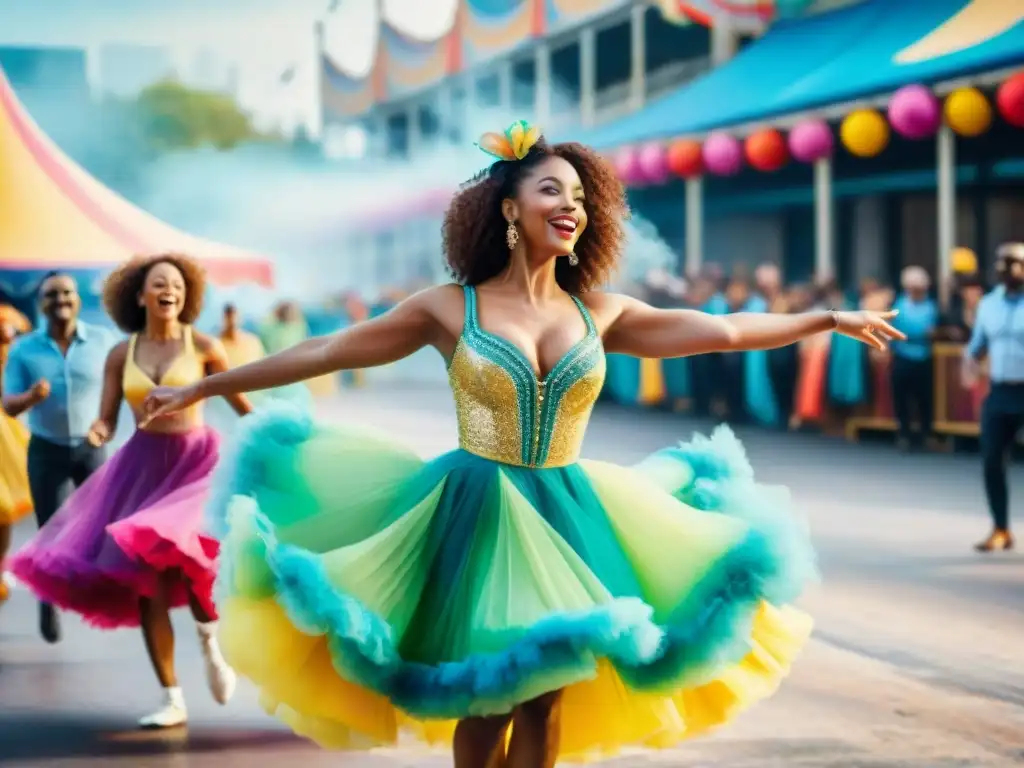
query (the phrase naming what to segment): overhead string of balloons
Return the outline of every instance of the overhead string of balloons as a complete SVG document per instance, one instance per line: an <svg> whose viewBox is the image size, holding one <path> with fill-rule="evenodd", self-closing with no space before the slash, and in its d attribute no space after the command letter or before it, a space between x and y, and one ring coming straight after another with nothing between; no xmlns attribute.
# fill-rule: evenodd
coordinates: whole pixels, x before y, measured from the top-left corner
<svg viewBox="0 0 1024 768"><path fill-rule="evenodd" d="M762 128L741 139L727 131L712 131L703 141L687 138L623 147L614 152L612 159L621 179L629 186L662 185L673 178L691 179L705 175L734 176L747 167L770 173L783 168L791 159L810 164L833 155L836 148L834 128L824 119L811 118L798 123L787 134L774 128ZM993 125L996 110L1003 121L1017 128L1024 128L1024 71L1010 77L998 87L992 99L976 87L960 87L941 99L927 86L916 84L903 87L892 95L884 112L869 108L855 109L839 122L838 137L843 148L851 155L862 158L877 157L889 146L892 131L907 139L920 140L932 138L944 123L959 136L972 139L983 134Z"/></svg>

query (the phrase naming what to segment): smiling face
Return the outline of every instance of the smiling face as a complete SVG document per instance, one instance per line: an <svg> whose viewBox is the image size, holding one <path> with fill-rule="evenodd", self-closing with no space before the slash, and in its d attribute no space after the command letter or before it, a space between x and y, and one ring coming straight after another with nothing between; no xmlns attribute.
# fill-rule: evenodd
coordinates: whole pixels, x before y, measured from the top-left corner
<svg viewBox="0 0 1024 768"><path fill-rule="evenodd" d="M68 323L77 317L81 303L76 281L68 275L55 275L44 281L39 290L41 311L50 322Z"/></svg>
<svg viewBox="0 0 1024 768"><path fill-rule="evenodd" d="M575 168L567 160L552 156L538 163L520 182L515 197L503 201L502 210L505 220L515 222L520 237L533 257L542 259L566 255L573 251L588 222L583 184Z"/></svg>
<svg viewBox="0 0 1024 768"><path fill-rule="evenodd" d="M139 305L145 308L148 317L168 321L176 320L184 307L186 295L186 285L184 277L178 268L167 262L161 262L152 266L148 271L145 278L142 291L138 297Z"/></svg>

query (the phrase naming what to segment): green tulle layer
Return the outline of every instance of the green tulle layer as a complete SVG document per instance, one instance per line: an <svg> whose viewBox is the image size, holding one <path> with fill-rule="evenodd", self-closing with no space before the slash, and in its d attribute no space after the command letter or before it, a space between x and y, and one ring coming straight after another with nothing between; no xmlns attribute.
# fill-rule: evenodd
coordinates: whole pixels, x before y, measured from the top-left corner
<svg viewBox="0 0 1024 768"><path fill-rule="evenodd" d="M751 621L763 600L782 605L793 600L813 571L813 555L801 528L792 522L783 498L761 493L733 457L706 465L724 468L716 477L695 457L731 447L729 433L654 457L651 464L632 469L588 461L553 470L505 466L459 450L427 462L379 437L316 426L300 412L276 407L254 417L222 465L210 523L223 539L219 598L275 599L302 633L326 636L336 671L346 679L386 696L399 708L416 717L445 719L506 712L522 701L594 677L599 659L608 660L626 684L635 690L667 692L704 682L748 653ZM699 491L718 500L705 511L679 501Z"/></svg>

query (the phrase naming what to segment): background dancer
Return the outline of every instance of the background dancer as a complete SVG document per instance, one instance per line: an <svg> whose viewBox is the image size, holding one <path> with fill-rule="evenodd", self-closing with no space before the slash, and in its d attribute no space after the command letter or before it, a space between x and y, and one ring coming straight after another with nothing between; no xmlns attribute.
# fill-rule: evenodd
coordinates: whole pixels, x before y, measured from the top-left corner
<svg viewBox="0 0 1024 768"><path fill-rule="evenodd" d="M266 388L343 369L383 365L433 345L447 359L462 447L426 463L401 445L285 412L257 415L243 432L239 453L222 468L223 492L211 506L223 538L224 641L231 658L296 730L335 747L394 742L406 726L426 741L453 741L456 768L482 768L503 745L512 723L506 763L514 768L550 768L558 757L592 757L627 744L666 746L729 720L750 703L771 693L809 633L809 619L790 604L814 569L811 548L783 498L755 485L741 448L730 434L663 452L638 469L579 459L582 438L605 375L605 351L643 357L674 357L707 352L773 348L833 329L881 348L876 332L903 337L886 322L892 313L840 312L714 317L687 310L658 310L632 298L600 292L620 256L627 205L614 168L579 144L547 145L523 122L501 134L488 134L479 143L501 158L453 198L444 222L445 256L458 284L427 289L373 320L186 387L153 391L146 405L154 417L192 406L205 396Z"/></svg>
<svg viewBox="0 0 1024 768"><path fill-rule="evenodd" d="M0 410L0 604L9 597L9 587L5 571L5 559L10 546L12 525L31 512L32 507L27 474L27 448L29 437L28 431L20 421ZM0 397L2 397L2 374L12 342L16 336L32 329L26 317L9 305L0 304Z"/></svg>
<svg viewBox="0 0 1024 768"><path fill-rule="evenodd" d="M225 351L228 363L232 368L258 360L265 356L265 352L262 342L258 336L245 330L241 326L241 321L236 305L228 303L223 308L221 331L219 337Z"/></svg>
<svg viewBox="0 0 1024 768"><path fill-rule="evenodd" d="M12 345L3 374L3 406L9 417L16 418L27 411L31 436L28 447L27 466L32 501L38 525L42 528L77 487L81 486L106 458L105 449L87 442L91 424L99 410L103 383L104 358L116 342L116 336L106 329L79 320L81 302L76 281L67 273L53 272L43 278L39 288L40 311L44 318L43 326L23 336ZM61 638L58 614L48 601L40 605L40 629L42 637L53 644Z"/></svg>
<svg viewBox="0 0 1024 768"><path fill-rule="evenodd" d="M168 610L188 604L198 626L210 688L217 702L225 704L234 689L234 673L223 660L215 639L216 617L212 594L218 544L200 532L203 507L218 454L218 435L203 424L201 408L193 408L137 429L110 461L67 501L58 514L12 559L12 572L44 599L80 613L88 623L101 628L139 626L164 695L161 708L140 720L142 727L167 727L184 723L188 716L174 668L174 636ZM229 366L219 341L194 331L190 325L201 313L205 276L197 262L178 254L133 259L109 276L104 287L104 304L113 321L132 336L112 350L106 361L100 418L88 430L89 443L100 446L112 437L123 397L138 418L146 395L157 385L186 386ZM249 413L250 405L242 395L228 398L239 414Z"/></svg>
<svg viewBox="0 0 1024 768"><path fill-rule="evenodd" d="M978 362L987 355L989 361L990 391L982 407L981 424L981 446L985 489L994 528L987 538L974 546L979 552L1013 549L1014 541L1010 529L1008 487L1006 473L1007 457L1024 425L1024 243L1007 243L998 248L996 265L1001 284L981 300L970 341L965 351L965 373L970 385L980 374Z"/></svg>
<svg viewBox="0 0 1024 768"><path fill-rule="evenodd" d="M222 317L223 321L219 338L224 349L229 367L234 368L263 358L266 354L263 344L258 335L244 330L241 326L242 320L235 305L230 303L225 305ZM271 400L288 402L301 409L312 411L314 405L313 396L308 386L302 383L298 383L265 392L254 393L248 398L254 407L261 407ZM238 416L225 401L218 399L206 404L205 421L223 435L232 433L237 426Z"/></svg>

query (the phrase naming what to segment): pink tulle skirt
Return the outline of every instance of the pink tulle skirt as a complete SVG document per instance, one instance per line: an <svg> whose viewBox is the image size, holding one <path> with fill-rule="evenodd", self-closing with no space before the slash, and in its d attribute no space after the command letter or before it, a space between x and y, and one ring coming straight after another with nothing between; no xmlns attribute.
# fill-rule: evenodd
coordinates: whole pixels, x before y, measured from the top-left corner
<svg viewBox="0 0 1024 768"><path fill-rule="evenodd" d="M138 431L63 505L51 520L12 558L9 569L43 601L82 615L87 623L102 628L139 626L139 598L154 596L163 575L172 570L183 577L164 581L171 586L167 597L172 608L188 604L190 590L209 615L216 616L212 595L219 543L201 532L204 508L218 456L219 439L212 429L201 427L183 434L161 434Z"/></svg>

